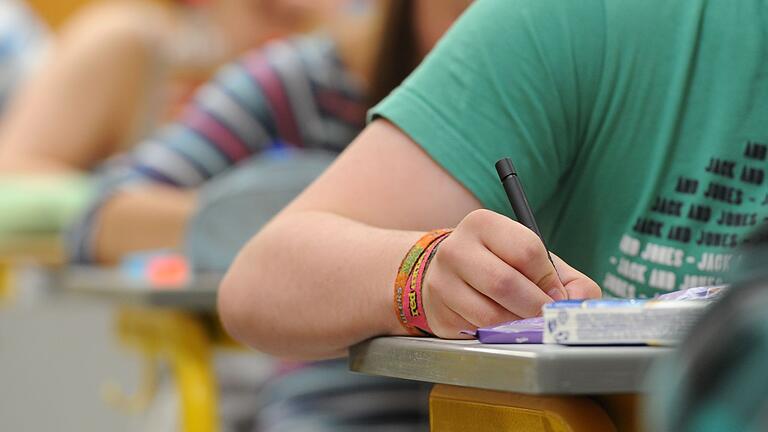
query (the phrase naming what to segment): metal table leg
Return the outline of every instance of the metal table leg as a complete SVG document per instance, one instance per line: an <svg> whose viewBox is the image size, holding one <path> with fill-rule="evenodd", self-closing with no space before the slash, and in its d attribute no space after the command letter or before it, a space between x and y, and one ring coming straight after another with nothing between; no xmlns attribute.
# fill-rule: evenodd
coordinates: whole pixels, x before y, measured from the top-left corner
<svg viewBox="0 0 768 432"><path fill-rule="evenodd" d="M122 309L119 314L117 330L122 341L136 348L151 359L164 359L170 363L180 400L180 416L183 432L208 432L218 430L217 395L217 388L211 361L212 340L202 320L192 314L173 310L157 309Z"/></svg>

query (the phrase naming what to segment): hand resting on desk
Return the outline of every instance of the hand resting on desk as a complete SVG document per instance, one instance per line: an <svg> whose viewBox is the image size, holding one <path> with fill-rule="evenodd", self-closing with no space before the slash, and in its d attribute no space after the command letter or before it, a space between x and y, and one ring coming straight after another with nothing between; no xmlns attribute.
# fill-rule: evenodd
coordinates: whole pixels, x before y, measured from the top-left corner
<svg viewBox="0 0 768 432"><path fill-rule="evenodd" d="M487 210L476 210L465 217L450 236L441 243L428 269L423 287L425 310L430 326L437 336L448 338L464 337L459 331L540 315L542 306L550 301L571 298L595 298L601 295L599 287L590 279L553 255L557 268L557 273L551 263L541 240L529 229L517 222L497 213Z"/></svg>

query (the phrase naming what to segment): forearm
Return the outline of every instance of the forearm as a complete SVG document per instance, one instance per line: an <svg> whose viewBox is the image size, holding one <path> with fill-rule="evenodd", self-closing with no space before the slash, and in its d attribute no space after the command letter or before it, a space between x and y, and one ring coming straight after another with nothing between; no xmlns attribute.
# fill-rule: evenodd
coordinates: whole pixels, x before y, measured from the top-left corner
<svg viewBox="0 0 768 432"><path fill-rule="evenodd" d="M454 226L479 205L469 192L459 186L443 171L434 168L434 162L387 122L376 121L336 160L332 166L242 249L220 288L219 311L223 322L229 332L242 342L269 353L290 357L319 358L343 355L349 346L373 336L405 334L395 315L393 294L395 277L404 255L426 230Z"/></svg>
<svg viewBox="0 0 768 432"><path fill-rule="evenodd" d="M93 250L94 259L101 263L114 263L120 260L122 256L136 251L178 247L182 244L187 222L195 208L196 198L194 192L161 186L148 186L140 189L123 192L112 197L101 209L95 220Z"/></svg>
<svg viewBox="0 0 768 432"><path fill-rule="evenodd" d="M14 97L3 119L3 126L0 132L0 157L3 161L0 168L5 171L50 171L86 170L102 159L112 154L129 138L145 108L146 84L154 79L158 65L158 47L163 39L168 20L163 9L151 4L122 4L118 3L87 8L58 35L51 57L25 83Z"/></svg>
<svg viewBox="0 0 768 432"><path fill-rule="evenodd" d="M374 336L405 334L395 316L393 306L393 286L396 273L405 253L422 234L418 232L387 230L373 227L330 213L315 211L295 211L279 216L246 245L230 269L220 289L219 307L224 324L229 332L242 342L268 353L294 358L324 358L344 355L348 346Z"/></svg>

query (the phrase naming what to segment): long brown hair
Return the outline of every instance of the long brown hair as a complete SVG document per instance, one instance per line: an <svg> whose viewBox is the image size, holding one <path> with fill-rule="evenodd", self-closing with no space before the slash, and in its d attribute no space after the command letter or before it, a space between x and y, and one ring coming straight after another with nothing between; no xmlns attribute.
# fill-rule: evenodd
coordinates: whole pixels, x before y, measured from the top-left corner
<svg viewBox="0 0 768 432"><path fill-rule="evenodd" d="M418 48L413 9L413 0L386 0L388 4L384 14L378 51L373 62L374 67L369 90L368 103L371 107L379 102L393 90L414 70L421 60Z"/></svg>

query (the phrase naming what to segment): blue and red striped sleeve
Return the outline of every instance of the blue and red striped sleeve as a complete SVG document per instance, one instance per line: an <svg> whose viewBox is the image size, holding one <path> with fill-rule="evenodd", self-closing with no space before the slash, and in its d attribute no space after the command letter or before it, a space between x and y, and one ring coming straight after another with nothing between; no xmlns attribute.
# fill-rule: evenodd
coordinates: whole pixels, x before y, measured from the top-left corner
<svg viewBox="0 0 768 432"><path fill-rule="evenodd" d="M70 232L70 250L73 259L80 262L93 261L91 249L93 230L101 209L106 202L121 191L146 184L159 184L180 188L196 188L211 178L232 169L239 162L276 147L317 148L340 152L363 127L365 115L364 97L357 83L339 59L332 41L325 37L313 36L273 42L260 49L247 53L238 61L225 66L207 83L201 87L176 121L164 127L137 145L132 151L105 164L97 175L101 187L97 196Z"/></svg>

